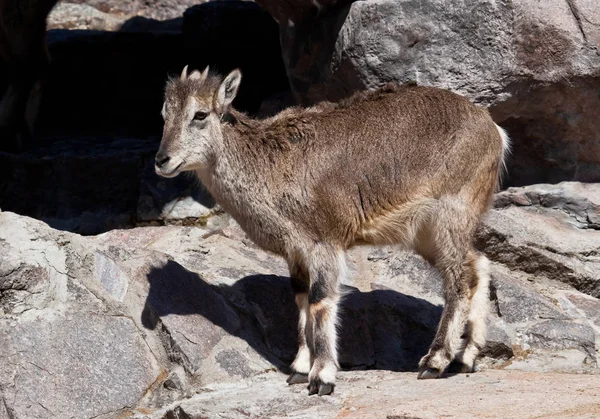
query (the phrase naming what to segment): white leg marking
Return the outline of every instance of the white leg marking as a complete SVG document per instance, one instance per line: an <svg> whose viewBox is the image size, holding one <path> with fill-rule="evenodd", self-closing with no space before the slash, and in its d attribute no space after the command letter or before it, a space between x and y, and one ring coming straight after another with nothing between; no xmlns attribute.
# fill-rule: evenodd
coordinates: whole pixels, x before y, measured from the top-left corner
<svg viewBox="0 0 600 419"><path fill-rule="evenodd" d="M489 260L484 256L480 256L477 261L476 265L476 269L478 277L478 286L471 300L471 307L469 315L469 321L471 325L470 341L466 345L462 358L462 362L468 366L472 366L479 352L478 348L482 348L485 344L486 338L486 320L490 309L489 298L490 268Z"/></svg>
<svg viewBox="0 0 600 419"><path fill-rule="evenodd" d="M307 294L296 294L296 302L299 312L298 334L302 335L299 340L301 342L295 359L291 366L294 371L305 374L309 373L311 365L310 352L308 345L308 341L309 337L306 332L307 330L307 321L308 299Z"/></svg>

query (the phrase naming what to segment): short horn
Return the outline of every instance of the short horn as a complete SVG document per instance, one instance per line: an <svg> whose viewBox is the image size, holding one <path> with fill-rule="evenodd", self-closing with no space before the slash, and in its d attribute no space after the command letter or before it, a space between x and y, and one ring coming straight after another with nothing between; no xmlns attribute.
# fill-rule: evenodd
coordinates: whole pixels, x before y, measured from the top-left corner
<svg viewBox="0 0 600 419"><path fill-rule="evenodd" d="M181 80L185 80L187 77L188 65L186 65L183 69L183 70L180 77Z"/></svg>

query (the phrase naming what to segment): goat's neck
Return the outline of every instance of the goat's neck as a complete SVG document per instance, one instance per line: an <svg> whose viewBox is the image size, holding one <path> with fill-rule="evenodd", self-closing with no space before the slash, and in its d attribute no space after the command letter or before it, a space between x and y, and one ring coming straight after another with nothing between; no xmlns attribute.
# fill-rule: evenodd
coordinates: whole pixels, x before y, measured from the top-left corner
<svg viewBox="0 0 600 419"><path fill-rule="evenodd" d="M262 152L259 144L247 145L251 138L262 129L261 121L251 119L240 113L233 111L222 124L222 142L216 150L211 164L204 169L198 171L199 178L208 189L219 204L236 218L236 213L240 213L242 208L247 210L257 198L256 193L252 191L257 184L261 183L264 167L260 162Z"/></svg>
<svg viewBox="0 0 600 419"><path fill-rule="evenodd" d="M285 148L275 141L264 141L269 129L269 121L253 120L243 115L234 114L235 120L231 123L225 121L222 127L223 140L212 167L203 175L199 173L202 180L221 207L232 216L253 241L264 249L280 254L285 253L285 244L282 238L286 236L281 230L281 223L276 196L274 180L278 178L275 160L279 158L279 153L285 152Z"/></svg>

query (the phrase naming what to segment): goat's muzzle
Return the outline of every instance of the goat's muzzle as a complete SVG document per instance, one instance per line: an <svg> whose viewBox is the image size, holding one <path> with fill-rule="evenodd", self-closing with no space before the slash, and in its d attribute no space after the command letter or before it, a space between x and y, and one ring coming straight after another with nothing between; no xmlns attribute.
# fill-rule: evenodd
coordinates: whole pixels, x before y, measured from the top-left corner
<svg viewBox="0 0 600 419"><path fill-rule="evenodd" d="M169 178L176 176L179 172L180 167L182 166L183 162L173 162L170 156L161 149L160 148L155 157L155 172L160 176Z"/></svg>

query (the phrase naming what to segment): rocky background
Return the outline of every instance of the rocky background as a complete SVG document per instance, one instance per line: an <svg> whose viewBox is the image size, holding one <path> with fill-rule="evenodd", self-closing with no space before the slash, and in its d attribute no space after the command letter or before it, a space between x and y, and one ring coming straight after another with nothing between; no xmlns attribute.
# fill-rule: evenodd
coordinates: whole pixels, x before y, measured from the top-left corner
<svg viewBox="0 0 600 419"><path fill-rule="evenodd" d="M48 18L48 45L52 62L45 84L36 148L22 154L0 154L0 418L75 418L420 417L599 417L600 280L600 9L595 0L425 1L372 0L366 1L169 1L83 0L59 3ZM391 248L359 248L349 254L351 270L341 323L340 359L343 369L334 397L308 397L303 386L286 387L283 374L294 356L296 312L284 262L257 249L192 178L182 176L169 180L156 178L151 165L161 134L162 89L167 76L178 74L186 63L195 68L242 69L244 80L235 106L261 118L292 104L341 99L360 89L373 88L391 80L451 88L490 108L496 122L508 129L514 144L503 189L478 234L477 245L494 263L488 340L478 373L422 382L413 373L434 334L443 303L439 278L420 257Z"/></svg>

